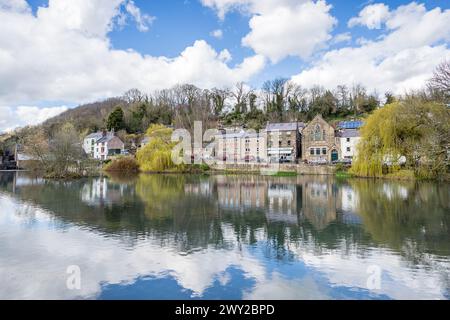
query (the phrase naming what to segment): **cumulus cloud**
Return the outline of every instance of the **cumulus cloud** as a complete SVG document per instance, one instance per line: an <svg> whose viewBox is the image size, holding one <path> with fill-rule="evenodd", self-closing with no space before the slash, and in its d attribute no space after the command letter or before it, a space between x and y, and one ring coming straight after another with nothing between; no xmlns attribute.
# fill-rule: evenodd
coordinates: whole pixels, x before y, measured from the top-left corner
<svg viewBox="0 0 450 320"><path fill-rule="evenodd" d="M388 19L390 12L388 6L382 3L378 3L376 4L368 5L359 13L358 17L354 17L349 20L348 25L349 27L353 27L359 25L365 26L370 29L380 29L383 23Z"/></svg>
<svg viewBox="0 0 450 320"><path fill-rule="evenodd" d="M224 19L226 13L234 10L251 16L249 23L251 31L242 40L243 45L251 48L258 54L265 56L275 63L289 56L297 56L303 58L308 58L317 50L322 49L331 38L331 32L337 21L330 13L331 6L324 1L292 0L202 0L203 5L211 8L217 12L219 18Z"/></svg>
<svg viewBox="0 0 450 320"><path fill-rule="evenodd" d="M30 10L28 3L24 0L0 0L0 10L10 11L19 12L29 12Z"/></svg>
<svg viewBox="0 0 450 320"><path fill-rule="evenodd" d="M298 56L302 58L308 58L315 51L324 47L327 41L331 39L330 33L337 22L329 13L331 6L327 5L325 1L320 1L316 2L307 2L293 7L285 6L280 6L267 13L253 16L249 23L251 31L242 41L244 45L250 47L257 53L265 56L271 59L275 63L288 56Z"/></svg>
<svg viewBox="0 0 450 320"><path fill-rule="evenodd" d="M120 94L132 87L147 91L169 87L178 83L189 82L203 87L229 85L238 81L247 80L263 68L265 62L263 57L256 55L248 58L232 68L225 63L231 59L229 53L217 53L209 44L202 40L196 41L175 57L158 57L141 54L133 50L117 50L112 48L108 36L121 12L121 5L131 6L133 2L121 0L81 0L77 1L65 0L50 0L47 7L40 7L35 15L20 6L12 11L2 5L0 12L1 25L0 33L0 105L30 104L39 101L54 101L83 102ZM129 10L134 12L135 19L139 21L137 11ZM0 0L4 3L22 3L8 1ZM140 12L141 22L144 16Z"/></svg>
<svg viewBox="0 0 450 320"><path fill-rule="evenodd" d="M48 119L57 115L67 110L69 108L65 106L53 107L39 108L35 106L19 106L17 107L0 107L0 132L4 132L11 131L19 127L30 125L36 125L41 123Z"/></svg>
<svg viewBox="0 0 450 320"><path fill-rule="evenodd" d="M347 32L338 34L336 36L335 35L332 42L335 44L336 44L344 42L350 42L352 40L352 36L350 32Z"/></svg>
<svg viewBox="0 0 450 320"><path fill-rule="evenodd" d="M147 14L142 14L140 9L135 5L134 1L130 0L126 3L125 7L127 12L133 17L136 22L138 30L142 32L147 32L149 29L149 25L151 25L155 19L156 18Z"/></svg>
<svg viewBox="0 0 450 320"><path fill-rule="evenodd" d="M366 40L357 47L346 47L330 51L326 53L308 69L293 77L294 81L305 86L320 84L330 88L340 84L350 85L360 83L370 88L376 89L381 93L389 90L403 94L406 90L422 88L427 79L429 79L434 68L442 60L450 58L450 52L446 43L450 38L450 10L444 10L437 8L428 11L424 5L413 2L407 5L401 6L390 12L385 22L384 34L377 40Z"/></svg>
<svg viewBox="0 0 450 320"><path fill-rule="evenodd" d="M212 36L218 39L222 39L223 35L223 31L220 29L218 29L213 31L209 34Z"/></svg>
<svg viewBox="0 0 450 320"><path fill-rule="evenodd" d="M238 11L244 14L261 14L270 13L274 9L281 6L285 6L292 7L302 3L309 2L311 0L201 0L203 5L212 9L216 12L219 18L223 20L228 12L234 11Z"/></svg>

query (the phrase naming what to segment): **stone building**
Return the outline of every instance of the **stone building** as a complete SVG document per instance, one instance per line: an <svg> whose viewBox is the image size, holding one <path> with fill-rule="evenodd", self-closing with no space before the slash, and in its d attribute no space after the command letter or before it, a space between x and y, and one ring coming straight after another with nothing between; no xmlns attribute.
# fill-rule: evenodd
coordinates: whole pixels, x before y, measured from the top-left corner
<svg viewBox="0 0 450 320"><path fill-rule="evenodd" d="M338 160L341 154L339 138L336 137L336 129L327 122L318 114L313 120L306 125L302 132L302 159L307 161L309 163L327 163Z"/></svg>
<svg viewBox="0 0 450 320"><path fill-rule="evenodd" d="M216 159L220 161L225 161L228 163L258 163L265 162L267 157L266 138L264 133L259 133L242 131L237 133L227 133L216 136L216 141L217 145L216 150Z"/></svg>
<svg viewBox="0 0 450 320"><path fill-rule="evenodd" d="M269 123L265 130L267 138L267 149L268 161L272 163L279 163L288 162L295 163L299 157L301 159L301 138L300 131L304 127L304 123L293 122L289 123Z"/></svg>

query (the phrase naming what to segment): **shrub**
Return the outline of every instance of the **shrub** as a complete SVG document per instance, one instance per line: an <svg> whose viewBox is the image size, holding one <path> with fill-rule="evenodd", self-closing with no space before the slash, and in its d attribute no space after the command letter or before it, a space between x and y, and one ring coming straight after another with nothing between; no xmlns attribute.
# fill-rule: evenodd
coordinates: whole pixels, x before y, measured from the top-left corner
<svg viewBox="0 0 450 320"><path fill-rule="evenodd" d="M121 157L112 161L104 167L104 170L110 172L138 172L139 170L139 166L136 160L132 157Z"/></svg>

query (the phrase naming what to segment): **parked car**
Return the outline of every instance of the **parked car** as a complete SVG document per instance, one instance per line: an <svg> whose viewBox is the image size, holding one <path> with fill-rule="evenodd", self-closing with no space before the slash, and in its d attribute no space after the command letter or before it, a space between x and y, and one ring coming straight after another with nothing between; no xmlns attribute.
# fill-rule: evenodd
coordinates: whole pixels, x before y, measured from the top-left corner
<svg viewBox="0 0 450 320"><path fill-rule="evenodd" d="M247 162L255 162L255 157L253 156L247 155L244 157L244 161Z"/></svg>
<svg viewBox="0 0 450 320"><path fill-rule="evenodd" d="M318 159L316 160L311 160L307 163L309 164L312 165L324 165L328 164L328 161L325 159Z"/></svg>
<svg viewBox="0 0 450 320"><path fill-rule="evenodd" d="M345 159L340 159L332 162L332 164L333 164L337 165L335 164L351 165L352 163L352 159L344 158Z"/></svg>

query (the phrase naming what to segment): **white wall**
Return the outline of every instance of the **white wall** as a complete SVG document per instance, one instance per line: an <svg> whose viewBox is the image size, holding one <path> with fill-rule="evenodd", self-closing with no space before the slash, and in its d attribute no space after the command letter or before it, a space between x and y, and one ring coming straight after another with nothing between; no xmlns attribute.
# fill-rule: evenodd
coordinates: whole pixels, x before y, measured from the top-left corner
<svg viewBox="0 0 450 320"><path fill-rule="evenodd" d="M350 138L340 138L341 148L341 158L354 158L357 154L357 146L361 138L359 137L352 137Z"/></svg>
<svg viewBox="0 0 450 320"><path fill-rule="evenodd" d="M91 139L92 138L88 139L84 139L83 148L86 153L87 154L92 157L94 154L93 149L92 151L92 146L94 146L94 152L95 150L95 145L96 139Z"/></svg>

